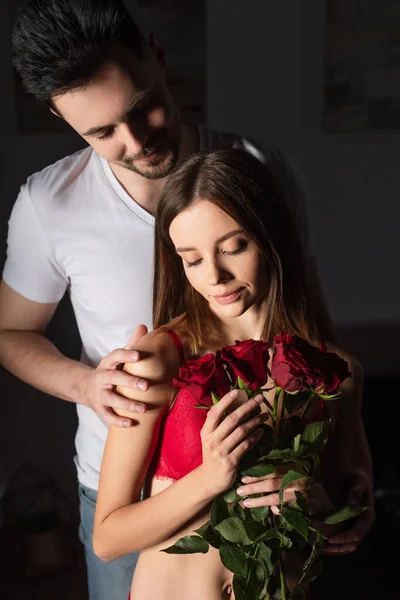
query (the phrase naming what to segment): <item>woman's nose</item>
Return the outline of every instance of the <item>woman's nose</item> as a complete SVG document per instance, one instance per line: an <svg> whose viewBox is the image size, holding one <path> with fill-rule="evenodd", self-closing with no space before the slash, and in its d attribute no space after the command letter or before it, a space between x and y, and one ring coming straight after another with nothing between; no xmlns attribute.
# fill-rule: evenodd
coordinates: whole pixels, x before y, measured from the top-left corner
<svg viewBox="0 0 400 600"><path fill-rule="evenodd" d="M233 277L218 263L217 259L209 262L208 281L209 286L215 286L223 282L231 279Z"/></svg>

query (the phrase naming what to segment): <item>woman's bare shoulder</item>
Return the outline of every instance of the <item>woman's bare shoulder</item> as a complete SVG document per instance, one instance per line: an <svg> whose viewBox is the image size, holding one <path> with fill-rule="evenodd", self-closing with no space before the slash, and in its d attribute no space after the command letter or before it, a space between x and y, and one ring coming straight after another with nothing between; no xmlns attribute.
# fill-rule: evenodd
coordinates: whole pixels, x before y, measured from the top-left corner
<svg viewBox="0 0 400 600"><path fill-rule="evenodd" d="M140 353L140 361L133 363L125 363L124 370L138 377L153 381L162 382L172 381L172 378L176 376L179 370L180 362L179 354L173 339L166 330L162 329L150 332L141 338L135 349Z"/></svg>

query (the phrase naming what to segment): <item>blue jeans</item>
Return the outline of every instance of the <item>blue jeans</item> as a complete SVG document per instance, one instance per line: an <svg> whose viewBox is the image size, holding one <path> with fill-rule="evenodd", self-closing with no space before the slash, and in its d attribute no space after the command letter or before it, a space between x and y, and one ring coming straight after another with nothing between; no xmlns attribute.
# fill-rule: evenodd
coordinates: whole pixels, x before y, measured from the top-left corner
<svg viewBox="0 0 400 600"><path fill-rule="evenodd" d="M89 600L127 600L131 585L134 570L138 557L137 553L131 554L111 562L106 563L96 556L93 550L92 542L94 515L97 497L97 492L86 487L80 484L78 489L80 502L80 516L81 520L79 530L79 537L84 546L87 569L89 596Z"/></svg>

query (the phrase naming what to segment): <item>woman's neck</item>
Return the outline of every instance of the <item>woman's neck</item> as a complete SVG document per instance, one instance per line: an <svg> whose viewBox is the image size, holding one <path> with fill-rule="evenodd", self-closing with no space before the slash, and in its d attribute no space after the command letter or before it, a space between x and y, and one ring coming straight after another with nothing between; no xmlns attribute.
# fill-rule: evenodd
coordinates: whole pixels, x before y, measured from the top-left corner
<svg viewBox="0 0 400 600"><path fill-rule="evenodd" d="M220 346L227 344L234 344L236 340L259 339L261 338L264 328L266 311L264 306L253 306L241 316L225 320L220 320L221 342Z"/></svg>

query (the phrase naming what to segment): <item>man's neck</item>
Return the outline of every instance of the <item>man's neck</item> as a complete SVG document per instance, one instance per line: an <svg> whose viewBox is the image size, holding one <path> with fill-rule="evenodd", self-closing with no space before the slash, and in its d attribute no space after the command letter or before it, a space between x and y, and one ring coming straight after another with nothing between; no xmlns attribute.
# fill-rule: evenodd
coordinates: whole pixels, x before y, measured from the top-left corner
<svg viewBox="0 0 400 600"><path fill-rule="evenodd" d="M119 166L110 164L111 168L115 176L119 182L132 199L149 213L154 215L160 195L169 177L161 179L155 180L148 179L134 172ZM192 125L183 124L179 155L179 164L189 154L198 151L199 145L198 128Z"/></svg>

